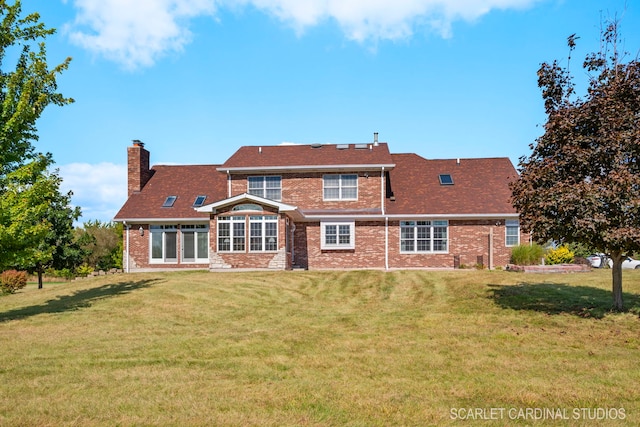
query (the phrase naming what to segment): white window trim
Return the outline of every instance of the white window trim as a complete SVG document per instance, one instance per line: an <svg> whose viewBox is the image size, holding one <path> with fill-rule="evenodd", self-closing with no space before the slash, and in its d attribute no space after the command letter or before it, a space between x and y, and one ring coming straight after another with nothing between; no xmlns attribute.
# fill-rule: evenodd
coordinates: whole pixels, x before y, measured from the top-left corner
<svg viewBox="0 0 640 427"><path fill-rule="evenodd" d="M324 174L323 177L323 201L357 201L359 192L358 174ZM342 177L345 176L356 176L356 183L355 187L356 191L356 198L344 198L342 195L343 190ZM337 198L329 198L325 197L325 187L326 189L325 182L326 184L325 178L330 176L332 177L339 176L338 185L338 192L339 194ZM335 188L334 186L329 188ZM352 187L346 187L349 188L354 188Z"/></svg>
<svg viewBox="0 0 640 427"><path fill-rule="evenodd" d="M224 253L246 253L247 247L247 225L246 216L242 215L233 215L231 216L219 217L216 222L217 222L216 245L217 252ZM244 233L242 237L244 238L244 250L234 250L234 239L235 237L233 224L240 223L244 224ZM225 224L229 224L229 250L224 250L220 249L220 224L221 222ZM238 219L234 219L237 217L242 217L242 220Z"/></svg>
<svg viewBox="0 0 640 427"><path fill-rule="evenodd" d="M166 253L166 233L176 233L176 245L180 244L179 232L178 231L178 226L173 224L162 224L160 225L150 225L149 230L149 235L148 239L149 243L149 264L177 264L179 259L179 246L176 247L176 258L167 258ZM162 258L153 258L153 234L161 234L162 248Z"/></svg>
<svg viewBox="0 0 640 427"><path fill-rule="evenodd" d="M418 220L412 220L407 219L399 221L399 246L401 254L445 254L449 253L450 244L449 240L450 236L449 225L449 220L426 220L422 219ZM404 240L402 237L402 222L408 221L416 222L421 221L426 221L430 222L430 236L429 240L430 244L430 250L426 251L419 251L417 248L417 229L418 225L417 224L413 226L414 230L414 235L413 239L414 243L414 249L410 251L402 249L402 241ZM446 227L446 250L433 250L434 236L434 227ZM434 224L434 222L446 222L446 225L442 224Z"/></svg>
<svg viewBox="0 0 640 427"><path fill-rule="evenodd" d="M321 250L344 250L355 249L355 222L321 222ZM338 242L335 244L326 244L326 226L336 226L338 230L340 226L346 226L344 225L351 227L349 228L350 236L350 244L341 244Z"/></svg>
<svg viewBox="0 0 640 427"><path fill-rule="evenodd" d="M520 243L520 227L519 220L505 220L505 246L507 247L511 247L518 246ZM516 228L517 226L517 242L514 244L509 244L508 241L508 236L509 238L508 232L509 228Z"/></svg>
<svg viewBox="0 0 640 427"><path fill-rule="evenodd" d="M200 264L209 262L209 253L210 249L209 244L209 240L210 236L209 231L209 226L202 224L197 224L193 225L181 225L181 235L180 239L181 243L181 259L182 263L189 264ZM184 255L184 251L185 247L184 237L186 233L194 233L194 252L197 256L195 258L191 258L185 259ZM197 258L198 252L198 234L202 234L206 235L207 247L207 258Z"/></svg>
<svg viewBox="0 0 640 427"><path fill-rule="evenodd" d="M278 251L278 227L278 217L275 215L248 215L249 221L248 220L249 226L246 230L247 234L248 244L246 247L250 253L272 253ZM262 238L261 250L253 250L251 247L251 228L251 223L258 223L262 224L262 233L260 237ZM276 249L265 249L267 245L266 226L269 223L276 223ZM251 218L257 216L261 217L261 220Z"/></svg>
<svg viewBox="0 0 640 427"><path fill-rule="evenodd" d="M247 177L247 194L252 194L259 197L272 200L281 201L282 199L282 176L278 175L263 175L253 176L251 175ZM267 197L267 189L272 190L277 188L266 188L266 182L267 182L266 178L279 178L280 182L280 186L278 188L280 192L280 198L274 199ZM252 190L259 190L257 189L250 189L250 178L256 179L259 178L262 180L262 189L261 187L262 194L258 195L250 192Z"/></svg>

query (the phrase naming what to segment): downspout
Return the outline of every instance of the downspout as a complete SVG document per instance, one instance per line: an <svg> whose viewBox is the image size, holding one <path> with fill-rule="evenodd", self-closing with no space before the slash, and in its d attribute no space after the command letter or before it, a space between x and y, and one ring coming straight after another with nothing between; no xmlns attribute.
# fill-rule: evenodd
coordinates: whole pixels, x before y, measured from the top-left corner
<svg viewBox="0 0 640 427"><path fill-rule="evenodd" d="M125 244L125 272L129 274L129 234L131 226L124 221L123 224L126 226L125 231L126 235L125 239L126 243Z"/></svg>
<svg viewBox="0 0 640 427"><path fill-rule="evenodd" d="M291 227L290 226L291 234L291 247L290 245L291 253L291 266L295 265L295 232L296 228L295 224L292 219L291 221L290 219Z"/></svg>
<svg viewBox="0 0 640 427"><path fill-rule="evenodd" d="M389 270L389 255L388 236L388 218L389 217L385 216L385 270Z"/></svg>
<svg viewBox="0 0 640 427"><path fill-rule="evenodd" d="M232 187L231 186L231 177L230 172L231 171L227 170L227 174L228 188L228 196L226 197L230 198L231 196Z"/></svg>
<svg viewBox="0 0 640 427"><path fill-rule="evenodd" d="M385 182L384 169L385 171L384 165L381 169L381 205L382 215L386 214L385 213L385 203L384 205L385 197L385 193L384 195L385 189Z"/></svg>

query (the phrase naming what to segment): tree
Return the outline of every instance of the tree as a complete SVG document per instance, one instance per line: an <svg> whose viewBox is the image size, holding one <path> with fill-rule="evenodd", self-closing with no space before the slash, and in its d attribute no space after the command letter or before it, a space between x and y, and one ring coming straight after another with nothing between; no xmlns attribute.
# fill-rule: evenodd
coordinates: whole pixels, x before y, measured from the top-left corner
<svg viewBox="0 0 640 427"><path fill-rule="evenodd" d="M609 254L613 262L612 275L613 306L615 310L623 310L621 265L625 256L640 250L640 64L637 59L622 63L624 54L619 51L618 20L611 20L601 33L601 50L587 56L582 66L589 75L588 89L584 98L577 97L574 82L569 67L561 67L556 60L551 64L543 63L538 72L538 84L542 91L547 117L543 135L531 146L532 154L521 158L519 163L520 179L512 184L513 205L519 211L522 228L532 233L536 240L583 244ZM568 38L570 53L574 51L577 38L574 34Z"/></svg>
<svg viewBox="0 0 640 427"><path fill-rule="evenodd" d="M96 220L84 223L82 228L75 229L76 240L84 251L86 255L83 261L87 265L98 269L107 270L113 268L122 268L122 255L123 245L122 240L123 226L119 223L106 222L104 223Z"/></svg>
<svg viewBox="0 0 640 427"><path fill-rule="evenodd" d="M21 1L17 0L11 5L4 0L0 0L0 123L0 267L14 266L27 267L47 264L53 261L58 250L56 246L63 240L60 234L64 228L56 228L55 208L68 208L70 195L61 195L59 190L60 178L48 170L53 162L51 154L44 155L36 152L33 143L38 140L36 121L48 105L65 105L74 101L57 92L56 76L67 68L71 59L67 58L63 63L50 70L47 65L44 39L56 31L45 27L37 13L32 13L21 19ZM77 211L64 211L73 216ZM7 64L13 58L15 63Z"/></svg>

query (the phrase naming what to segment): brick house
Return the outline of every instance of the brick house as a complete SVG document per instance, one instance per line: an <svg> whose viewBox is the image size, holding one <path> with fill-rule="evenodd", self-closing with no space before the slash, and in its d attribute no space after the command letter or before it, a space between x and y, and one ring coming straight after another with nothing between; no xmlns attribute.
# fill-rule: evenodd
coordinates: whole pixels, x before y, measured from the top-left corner
<svg viewBox="0 0 640 427"><path fill-rule="evenodd" d="M414 154L391 154L386 143L379 143L375 133L374 142L366 144L326 144L241 147L222 165L150 166L150 154L138 140L128 148L128 199L113 220L124 223L124 270L255 268L285 269L362 268L445 268L481 264L490 268L508 264L512 247L528 237L520 232L517 214L511 204L508 183L517 178L517 172L508 158L429 160Z"/></svg>

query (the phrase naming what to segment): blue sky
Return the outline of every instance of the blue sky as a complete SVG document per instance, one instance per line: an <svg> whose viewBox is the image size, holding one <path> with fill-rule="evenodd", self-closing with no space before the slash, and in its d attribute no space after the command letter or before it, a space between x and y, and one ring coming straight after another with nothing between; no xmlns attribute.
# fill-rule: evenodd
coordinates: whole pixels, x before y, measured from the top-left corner
<svg viewBox="0 0 640 427"><path fill-rule="evenodd" d="M71 67L58 78L59 91L77 101L66 107L49 106L38 123L38 151L51 152L64 180L64 188L74 191L73 203L82 207L84 220L110 221L126 198L126 149L134 138L142 140L151 153L151 164L220 164L242 145L276 145L284 142L307 143L358 143L371 141L375 131L394 153L413 152L427 158L509 157L516 165L519 157L530 153L529 145L541 134L545 116L535 73L542 62L557 59L565 63L568 52L565 39L574 32L580 37L572 68L580 81L587 78L579 66L585 54L598 49L601 18L619 16L626 50L635 58L640 49L640 2L632 0L235 0L23 0L23 13L38 11L44 24L59 31L46 40L50 67L71 55Z"/></svg>

